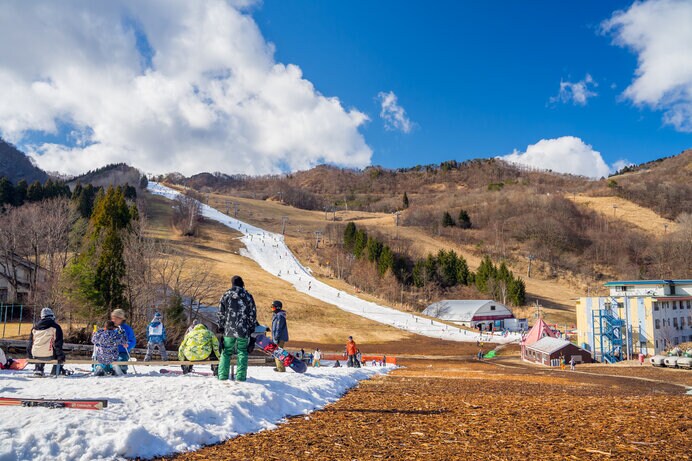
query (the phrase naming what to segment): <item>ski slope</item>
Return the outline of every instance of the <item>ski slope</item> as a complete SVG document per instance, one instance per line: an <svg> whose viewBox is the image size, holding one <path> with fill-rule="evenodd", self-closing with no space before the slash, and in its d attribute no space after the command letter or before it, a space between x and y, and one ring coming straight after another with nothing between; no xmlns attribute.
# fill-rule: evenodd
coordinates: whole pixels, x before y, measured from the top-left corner
<svg viewBox="0 0 692 461"><path fill-rule="evenodd" d="M237 219L228 216L205 204L201 204L203 216L242 233L245 247L241 254L255 261L266 271L292 284L296 290L356 315L412 333L440 339L465 342L474 342L480 340L503 343L521 340L519 334L510 334L505 337L497 335L491 337L459 328L367 301L339 290L318 280L300 263L287 246L282 235L274 233L255 227ZM177 191L158 183L149 182L148 189L151 193L173 199L182 194ZM247 287L251 290L251 284Z"/></svg>
<svg viewBox="0 0 692 461"><path fill-rule="evenodd" d="M31 371L13 372L0 370L0 394L4 397L62 399L108 399L108 407L99 411L70 409L30 408L11 406L0 407L0 460L79 461L149 458L198 449L202 446L221 442L241 434L276 428L287 416L306 415L335 401L359 381L389 371L393 367L337 368L311 368L304 374L274 372L271 367L249 367L247 381L243 383L221 381L209 376L159 374L159 368L136 365L137 374L130 373L122 377L72 376L58 379L30 377ZM210 372L210 367L196 366L194 370Z"/></svg>

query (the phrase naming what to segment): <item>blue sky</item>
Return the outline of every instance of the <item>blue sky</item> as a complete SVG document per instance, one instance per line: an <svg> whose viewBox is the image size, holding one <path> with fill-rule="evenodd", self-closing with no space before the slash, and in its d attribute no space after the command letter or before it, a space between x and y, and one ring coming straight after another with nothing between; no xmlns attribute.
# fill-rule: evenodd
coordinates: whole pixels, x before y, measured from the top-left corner
<svg viewBox="0 0 692 461"><path fill-rule="evenodd" d="M611 45L611 37L599 32L599 25L616 10L628 7L632 2L602 1L461 2L457 1L425 2L376 1L318 2L307 0L267 0L253 13L266 39L275 43L278 61L299 63L306 77L324 94L338 96L346 106L353 105L368 113L372 120L362 130L373 149L373 163L390 167L506 154L548 137L577 136L600 152L609 164L621 159L637 162L674 154L692 146L692 136L662 123L661 112L635 107L620 94L631 83L638 59L631 51ZM392 90L416 127L408 134L383 129L375 94ZM560 81L581 81L588 72L599 85L584 107L570 103L548 103L558 93Z"/></svg>
<svg viewBox="0 0 692 461"><path fill-rule="evenodd" d="M108 2L36 0L32 2L0 2L0 41L14 46L0 48L0 136L18 145L45 170L73 174L114 162L127 162L149 173L219 171L227 173L264 174L306 169L321 163L360 168L373 164L394 167L494 156L547 169L601 178L626 162L638 163L677 153L692 146L692 4L691 0L494 2L359 0L344 1L284 0L113 0Z"/></svg>

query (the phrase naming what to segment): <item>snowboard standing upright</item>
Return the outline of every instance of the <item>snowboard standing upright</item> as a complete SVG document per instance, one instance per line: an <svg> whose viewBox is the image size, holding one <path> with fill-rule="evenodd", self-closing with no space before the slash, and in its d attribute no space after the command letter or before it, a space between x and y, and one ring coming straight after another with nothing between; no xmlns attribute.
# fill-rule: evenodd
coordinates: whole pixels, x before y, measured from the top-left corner
<svg viewBox="0 0 692 461"><path fill-rule="evenodd" d="M261 334L256 337L256 346L266 353L281 361L286 366L298 373L304 373L307 369L307 365L302 361L297 359L291 354L276 344L270 339L264 335Z"/></svg>

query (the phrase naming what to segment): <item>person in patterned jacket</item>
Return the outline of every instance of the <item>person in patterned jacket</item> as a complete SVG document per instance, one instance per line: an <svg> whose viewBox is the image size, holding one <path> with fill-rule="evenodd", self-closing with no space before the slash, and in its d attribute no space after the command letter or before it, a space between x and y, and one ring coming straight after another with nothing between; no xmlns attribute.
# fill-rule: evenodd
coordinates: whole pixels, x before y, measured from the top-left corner
<svg viewBox="0 0 692 461"><path fill-rule="evenodd" d="M122 374L120 368L115 368L111 363L118 360L119 356L119 346L127 346L128 341L124 332L120 329L116 329L114 322L109 320L105 322L103 329L95 331L92 335L92 342L95 347L95 358L97 363L94 367L94 376L103 376L107 374Z"/></svg>
<svg viewBox="0 0 692 461"><path fill-rule="evenodd" d="M204 324L198 323L186 334L179 348L178 357L179 361L203 361L209 359L213 351L216 358L220 357L219 346L219 342L216 337ZM190 373L193 369L193 365L181 365L184 374Z"/></svg>
<svg viewBox="0 0 692 461"><path fill-rule="evenodd" d="M221 297L218 316L218 324L223 333L223 347L219 365L218 380L228 380L229 376L231 357L234 351L238 354L236 380L245 382L247 374L248 354L248 347L250 336L254 331L257 324L255 301L251 294L245 290L243 279L237 275L232 278L232 287Z"/></svg>

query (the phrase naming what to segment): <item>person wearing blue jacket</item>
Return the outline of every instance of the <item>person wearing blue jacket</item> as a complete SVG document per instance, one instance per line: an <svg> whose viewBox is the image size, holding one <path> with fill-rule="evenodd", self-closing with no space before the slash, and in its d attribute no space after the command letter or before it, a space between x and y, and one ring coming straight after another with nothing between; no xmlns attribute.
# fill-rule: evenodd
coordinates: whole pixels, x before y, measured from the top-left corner
<svg viewBox="0 0 692 461"><path fill-rule="evenodd" d="M278 346L283 348L285 344L289 339L286 317L281 300L274 300L271 307L273 312L272 323L272 339ZM276 365L275 371L280 372L285 372L285 366L279 359L275 359Z"/></svg>
<svg viewBox="0 0 692 461"><path fill-rule="evenodd" d="M130 357L130 352L136 347L136 339L133 328L126 323L125 320L126 315L123 309L116 309L111 312L111 319L114 323L117 329L122 330L127 340L127 346L119 345L118 348L118 361L129 361ZM120 366L120 368L126 375L128 367L126 366Z"/></svg>
<svg viewBox="0 0 692 461"><path fill-rule="evenodd" d="M150 361L152 356L155 351L158 351L164 361L168 360L167 350L165 345L166 335L165 328L161 320L163 316L157 311L147 328L147 349L144 361Z"/></svg>

